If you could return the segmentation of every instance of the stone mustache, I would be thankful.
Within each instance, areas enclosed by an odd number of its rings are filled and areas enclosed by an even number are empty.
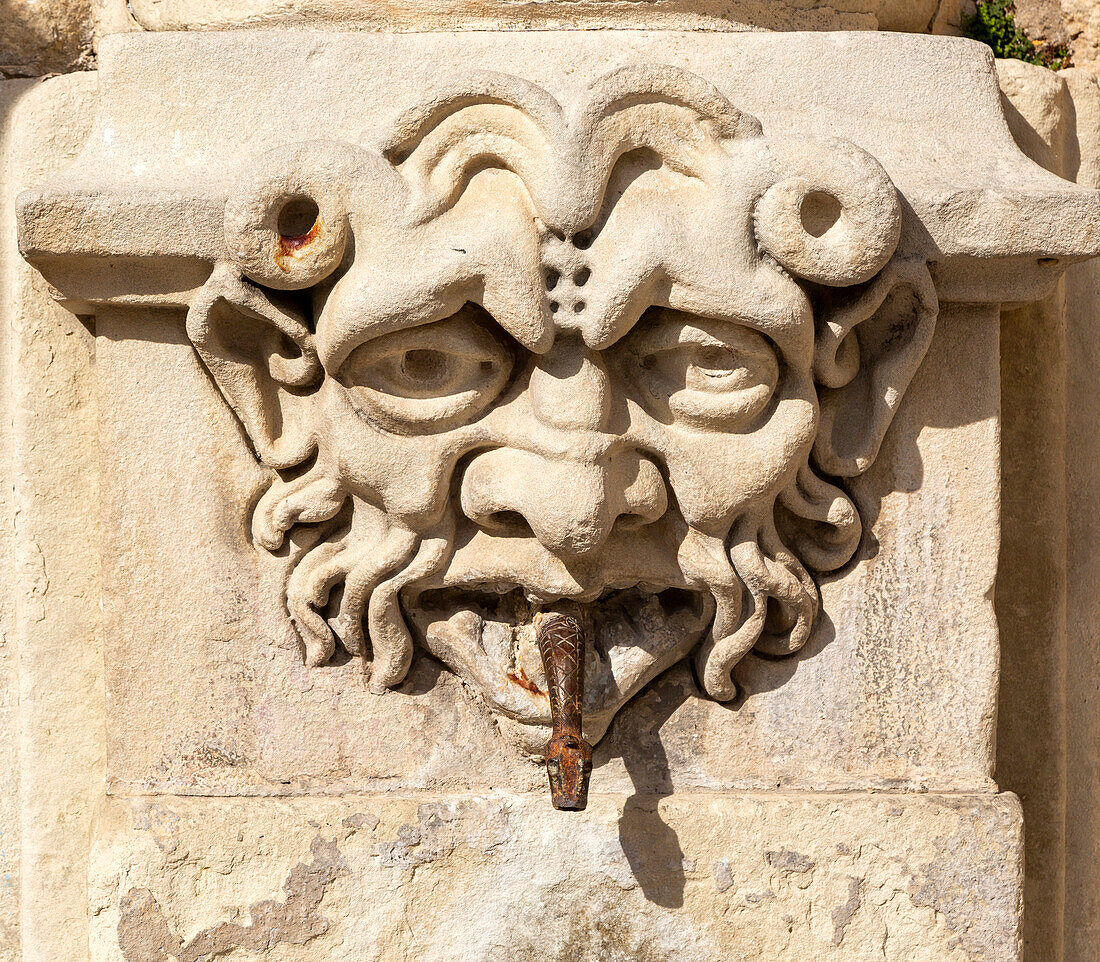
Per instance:
[[[931,339],[938,305],[926,262],[899,252],[902,214],[898,192],[878,162],[848,141],[764,137],[760,124],[700,77],[668,66],[644,64],[607,73],[565,106],[529,81],[484,72],[427,93],[422,106],[399,117],[374,149],[320,140],[279,149],[258,159],[237,182],[224,212],[229,259],[218,264],[188,313],[188,335],[272,478],[251,517],[255,544],[287,559],[286,605],[312,666],[325,663],[340,647],[370,664],[370,685],[379,693],[403,681],[417,642],[446,664],[527,748],[541,751],[551,719],[533,621],[544,608],[566,609],[586,627],[584,735],[594,745],[621,706],[657,675],[693,652],[701,685],[716,700],[735,697],[732,670],[749,651],[781,657],[804,645],[819,610],[819,595],[810,571],[833,571],[851,559],[862,535],[858,511],[835,481],[865,472]]]

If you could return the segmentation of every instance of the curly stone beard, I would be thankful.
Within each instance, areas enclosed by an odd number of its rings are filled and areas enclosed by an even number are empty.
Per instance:
[[[639,585],[629,589],[629,606],[667,618],[667,630],[683,636],[669,639],[632,677],[619,702],[587,716],[591,737],[600,739],[618,708],[640,688],[697,648],[696,661],[701,685],[712,698],[725,701],[737,696],[732,670],[750,650],[777,658],[801,649],[811,633],[819,607],[818,589],[808,570],[830,571],[849,561],[859,541],[862,528],[854,505],[842,491],[819,476],[806,457],[776,499],[752,507],[736,520],[725,538],[708,535],[675,519],[681,536],[675,561],[683,576],[683,588],[703,598],[687,615],[675,610],[656,592]],[[256,543],[274,552],[288,539],[290,568],[286,590],[287,607],[311,666],[326,663],[339,645],[351,655],[370,659],[371,689],[380,692],[401,682],[408,670],[414,650],[412,622],[423,646],[440,655],[415,611],[424,592],[442,585],[455,548],[456,512],[452,504],[436,527],[420,534],[390,519],[383,511],[351,493],[334,469],[335,460],[322,450],[306,471],[291,480],[277,479],[259,501],[252,520]],[[530,643],[531,623],[539,605],[521,605],[511,616],[512,646]],[[549,717],[530,718],[491,703],[487,705],[523,724],[549,724]],[[597,599],[577,599],[591,607],[616,605],[605,590]],[[541,695],[541,688],[522,673],[512,680]],[[484,703],[492,700],[475,684],[467,684]]]

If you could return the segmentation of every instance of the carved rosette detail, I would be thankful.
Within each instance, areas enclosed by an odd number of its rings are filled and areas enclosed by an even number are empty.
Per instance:
[[[656,675],[695,650],[702,687],[715,699],[734,698],[733,669],[749,651],[781,657],[803,646],[818,614],[819,594],[809,571],[830,572],[850,561],[861,539],[860,515],[837,481],[867,470],[931,339],[938,308],[927,264],[898,250],[902,214],[897,190],[876,160],[848,141],[769,137],[707,81],[682,70],[650,64],[613,70],[565,107],[539,87],[511,76],[480,73],[436,90],[395,120],[376,148],[319,141],[280,148],[256,160],[230,192],[224,216],[227,251],[188,312],[188,335],[273,478],[251,518],[256,545],[288,555],[287,607],[311,665],[323,664],[339,646],[369,661],[375,691],[401,684],[412,660],[414,634],[498,713],[530,726],[549,723],[545,679],[532,677],[528,628],[535,613],[563,597],[585,608],[595,642],[584,711],[595,742],[622,703]]]

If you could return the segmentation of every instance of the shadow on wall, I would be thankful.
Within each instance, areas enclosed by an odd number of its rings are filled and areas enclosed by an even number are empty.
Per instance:
[[[1097,751],[1100,710],[1100,634],[1097,604],[1100,597],[1100,565],[1097,561],[1100,445],[1095,427],[1100,418],[1100,325],[1100,268],[1095,261],[1071,266],[1054,292],[1036,305],[1003,311],[1001,324],[1002,450],[1002,539],[995,606],[1001,633],[1001,670],[995,775],[1000,788],[1021,797],[1025,825],[1024,962],[1093,962],[1100,953],[1100,762]],[[1100,149],[1100,96],[1094,80],[1081,70],[1055,72],[1006,60],[998,64],[1004,109],[1014,140],[1028,156],[1051,172],[1095,190]]]
[[[648,901],[669,908],[682,908],[686,883],[684,855],[675,829],[662,819],[659,808],[661,799],[673,793],[668,757],[661,739],[661,728],[690,695],[689,686],[670,683],[667,672],[638,697],[646,699],[648,725],[643,729],[632,729],[630,751],[623,753],[622,758],[634,787],[634,793],[626,800],[619,824],[620,844],[636,880]]]

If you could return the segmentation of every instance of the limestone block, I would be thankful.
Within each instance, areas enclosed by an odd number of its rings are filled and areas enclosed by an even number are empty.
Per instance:
[[[1100,72],[1100,7],[1092,0],[1061,0],[1061,11],[1064,18],[1065,31],[1072,40],[1071,47],[1075,65],[1090,72],[1095,76]]]
[[[1055,957],[1071,962],[1092,960],[1100,949],[1097,923],[1097,801],[1095,688],[1097,641],[1094,582],[1097,576],[1091,513],[1085,506],[1096,489],[1091,466],[1096,463],[1090,425],[1096,413],[1093,367],[1096,350],[1097,268],[1094,261],[1069,268],[1065,282],[1040,303],[1005,312],[1002,325],[1003,497],[1002,553],[997,599],[1002,642],[1002,667],[996,776],[1000,785],[1021,795],[1028,826],[1024,932],[1025,959]],[[1091,187],[1097,184],[1100,95],[1095,79],[1080,69],[1052,72],[1016,61],[997,64],[1010,125],[1020,147],[1046,168]]]
[[[1072,267],[1065,278],[1067,343],[1066,477],[1067,499],[1067,637],[1066,670],[1067,760],[1066,811],[1074,813],[1067,821],[1067,901],[1066,932],[1067,960],[1084,962],[1100,953],[1100,759],[1095,748],[1100,741],[1100,692],[1094,679],[1100,676],[1100,561],[1095,548],[1100,534],[1097,519],[1090,507],[1100,495],[1100,478],[1094,468],[1100,459],[1097,436],[1089,427],[1100,414],[1100,388],[1095,373],[1100,357],[1100,266],[1094,261]],[[1072,98],[1079,165],[1074,179],[1087,186],[1100,188],[1100,89],[1093,78],[1076,69],[1063,75]]]
[[[97,315],[101,440],[113,475],[130,479],[104,493],[105,611],[112,785],[117,792],[178,791],[277,793],[317,786],[346,791],[385,784],[434,790],[539,787],[543,774],[503,742],[480,700],[432,658],[418,653],[406,682],[382,698],[368,691],[357,658],[315,669],[303,663],[279,593],[286,574],[254,550],[239,505],[255,503],[266,480],[242,444],[225,445],[234,424],[175,320],[163,314],[105,309]],[[994,316],[954,308],[941,314],[937,334],[882,454],[882,468],[861,478],[855,501],[876,532],[849,573],[821,583],[824,618],[794,664],[751,655],[735,672],[743,693],[732,706],[707,699],[685,666],[626,708],[597,750],[596,779],[609,790],[637,788],[897,785],[974,790],[989,784],[996,636],[988,601],[995,566],[998,481],[996,446],[997,344]],[[968,385],[959,394],[940,391],[942,381]]]
[[[90,68],[94,60],[92,46],[93,24],[91,0],[39,0],[35,2],[14,1],[0,4],[0,78],[28,77]]]
[[[8,778],[0,789],[0,875],[6,882],[0,889],[0,961],[14,962],[19,956],[19,875],[20,822],[18,781]],[[9,577],[0,599],[0,771],[17,772],[18,766],[19,700],[15,620],[16,588]],[[11,174],[12,125],[7,121],[13,106],[31,85],[25,81],[7,81],[0,84],[0,221],[13,218]],[[22,268],[14,244],[0,248],[0,296],[9,304],[15,299],[10,292],[12,274]],[[12,465],[8,457],[0,465],[3,483],[0,489],[0,508],[6,517],[12,517]],[[11,571],[14,559],[14,540],[10,528],[6,526],[0,536],[0,551],[5,571]],[[10,383],[12,372],[7,340],[0,340],[0,383]],[[13,439],[10,421],[6,417],[0,425],[0,449],[10,451]]]
[[[287,26],[362,28],[396,30],[443,29],[509,29],[539,27],[643,28],[815,30],[891,30],[911,32],[955,32],[962,21],[960,0],[842,0],[829,3],[803,0],[768,2],[764,0],[652,0],[643,5],[611,0],[599,0],[504,3],[494,0],[413,0],[403,3],[356,2],[352,0],[130,0],[127,6],[136,23],[148,31]]]
[[[1100,68],[1100,6],[1094,0],[1016,0],[1016,20],[1032,41],[1064,46],[1071,52],[1073,65],[1095,77]]]
[[[1007,962],[1017,957],[1022,867],[1018,802],[1006,795],[710,795],[691,793],[658,800],[596,795],[581,822],[526,795],[327,798],[303,800],[110,799],[100,811],[91,861],[92,953],[93,962],[189,962],[236,949],[287,962],[323,958],[332,962],[456,962],[470,958],[514,962],[593,962],[754,960],[843,962]]]
[[[1097,199],[1025,162],[1003,127],[991,133],[998,165],[976,154],[959,110],[999,110],[987,53],[973,43],[873,37],[813,38],[813,66],[768,35],[637,35],[586,36],[262,37],[251,35],[115,38],[104,45],[98,127],[71,173],[22,201],[23,248],[76,309],[95,312],[104,471],[127,482],[107,486],[103,503],[112,785],[116,791],[279,792],[395,785],[436,790],[532,787],[548,717],[536,659],[524,654],[524,633],[509,628],[502,665],[470,655],[464,609],[418,626],[423,592],[467,583],[525,585],[528,605],[654,583],[678,590],[708,584],[694,613],[673,590],[665,615],[683,625],[668,634],[646,627],[591,674],[590,733],[607,788],[901,785],[973,790],[989,786],[997,650],[989,598],[996,553],[996,349],[993,310],[950,301],[1018,297],[1056,276],[1061,257],[1092,250]],[[795,408],[784,419],[793,439],[752,475],[699,431],[699,394],[683,394],[663,416],[689,432],[695,448],[661,446],[680,508],[701,520],[685,559],[740,511],[755,507],[752,485],[772,470],[779,491],[810,448],[831,473],[852,477],[849,493],[795,472],[823,504],[811,509],[788,488],[781,522],[799,553],[766,541],[740,560],[753,608],[727,593],[720,619],[709,606],[724,596],[713,572],[687,582],[647,540],[618,542],[601,493],[633,475],[613,510],[623,517],[673,518],[654,463],[625,447],[605,464],[579,460],[556,490],[530,486],[560,469],[543,455],[479,455],[457,499],[462,522],[494,533],[470,543],[437,585],[427,545],[451,551],[440,478],[407,497],[385,477],[411,480],[442,455],[436,445],[495,422],[395,399],[387,353],[355,360],[371,417],[398,439],[427,430],[424,442],[364,440],[375,466],[344,466],[334,447],[310,461],[308,409],[281,412],[282,436],[269,435],[265,401],[246,386],[219,330],[267,316],[291,337],[312,338],[280,305],[241,281],[227,257],[271,289],[307,286],[334,269],[351,240],[336,198],[308,185],[332,164],[343,184],[397,184],[368,150],[312,154],[278,146],[310,135],[308,116],[326,117],[326,136],[353,144],[365,125],[393,151],[431,209],[439,137],[417,113],[424,89],[454,100],[452,127],[463,131],[468,62],[478,44],[514,77],[492,94],[553,112],[547,94],[579,111],[641,85],[701,100],[752,153],[805,127],[853,141],[853,147],[779,148],[770,164],[809,164],[815,151],[837,149],[864,181],[857,193],[829,174],[859,223],[804,246],[808,231],[782,220],[808,188],[796,178],[765,194],[756,218],[759,241],[795,275],[838,288],[883,272],[837,314],[838,330],[899,303],[913,311],[885,374],[847,395],[822,381],[825,433],[816,439]],[[636,255],[624,240],[548,247],[546,268],[517,261],[490,308],[535,355],[558,306],[577,318],[591,347],[622,301],[607,281],[639,268],[608,266]],[[488,238],[462,219],[495,190],[505,227],[516,197],[509,173],[480,170],[445,246],[410,223],[402,240],[356,244],[358,266],[330,294],[319,336],[334,350],[390,262],[479,271]],[[517,354],[486,332],[484,317],[455,300],[439,336],[466,342],[489,382],[462,404],[491,404]],[[575,234],[599,202],[599,180],[565,204],[578,179],[535,151],[527,160],[541,214]],[[592,383],[572,399],[524,373],[524,390],[587,424],[577,398],[630,394],[622,354],[611,348],[576,368]],[[958,100],[914,102],[903,126],[875,103],[893,77],[893,49],[909,59],[909,81],[931,84],[953,70]],[[379,544],[420,581],[394,605],[366,599],[385,578],[347,544]],[[319,199],[317,230],[276,236],[271,205],[312,189]],[[755,357],[741,401],[752,415],[773,388],[776,361],[746,334],[740,351]],[[753,316],[781,297],[805,311],[804,293],[763,271],[738,312]],[[379,464],[390,521],[365,497],[349,536],[339,535],[348,484],[372,486]],[[559,560],[604,550],[616,572],[571,585]],[[496,513],[519,515],[532,533],[497,542]],[[212,80],[238,61],[251,63],[250,74],[228,93]],[[753,63],[788,78],[785,97],[759,84]],[[638,747],[640,734],[666,723],[661,757]],[[277,79],[308,71],[323,79],[289,95]],[[340,84],[388,91],[346,107]],[[884,391],[873,417],[837,406]],[[371,686],[363,678],[363,618],[370,620]],[[298,520],[333,528],[317,545],[305,527],[283,540]],[[797,534],[798,511],[824,511],[806,538]],[[774,552],[771,573],[751,575],[754,551]],[[564,490],[577,500],[557,515],[538,513]],[[630,696],[671,667],[660,689],[633,703]],[[720,82],[743,111],[698,80],[698,70]],[[1051,204],[1061,210],[1059,231],[1047,227]],[[415,292],[391,293],[400,312]],[[512,251],[539,246],[519,233]],[[996,228],[1009,209],[1018,230]],[[839,387],[851,374],[818,374]],[[897,214],[897,189],[913,213]],[[682,659],[694,655],[700,684]],[[763,615],[772,597],[778,626]],[[309,365],[318,347],[302,339]],[[352,437],[357,421],[331,435]]]
[[[20,900],[18,945],[0,945],[0,958],[80,960],[87,957],[87,844],[90,815],[104,784],[103,653],[98,640],[99,584],[95,390],[92,369],[93,338],[81,320],[55,303],[36,272],[19,257],[13,225],[16,194],[73,161],[88,133],[95,74],[77,73],[47,83],[11,81],[4,84],[3,172],[0,176],[0,221],[7,225],[0,239],[0,293],[4,322],[2,330],[5,422],[11,435],[3,450],[10,468],[11,554],[5,558],[12,594],[11,622],[5,626],[18,675],[9,697],[11,728],[4,730],[4,745],[12,761],[4,787],[18,795],[18,833],[3,820],[1,893]]]

